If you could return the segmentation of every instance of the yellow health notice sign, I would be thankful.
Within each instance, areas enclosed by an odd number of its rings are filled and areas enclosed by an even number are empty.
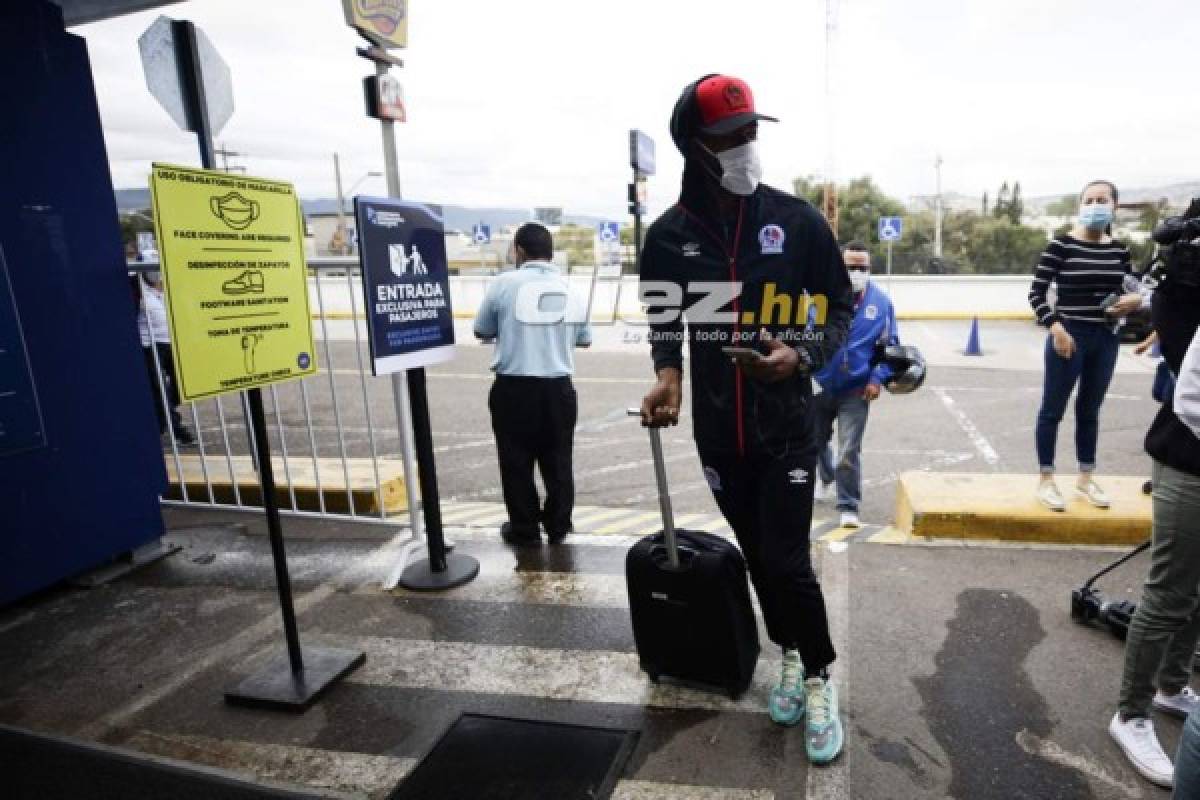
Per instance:
[[[151,188],[179,394],[188,401],[315,374],[317,368],[309,303],[302,216],[292,184],[240,175],[164,164],[152,165]]]

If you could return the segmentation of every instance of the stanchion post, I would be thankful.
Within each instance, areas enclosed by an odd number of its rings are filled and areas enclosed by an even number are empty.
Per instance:
[[[304,651],[300,645],[283,540],[267,429],[260,388],[253,388],[247,392],[254,459],[258,466],[263,505],[265,510],[286,642],[286,658],[275,657],[259,672],[246,678],[235,688],[225,693],[225,700],[231,704],[295,711],[304,711],[336,682],[366,661],[362,651],[311,647]],[[179,64],[181,88],[191,128],[197,135],[202,165],[206,169],[215,169],[215,155],[199,59],[195,26],[189,21],[174,21],[173,26]]]

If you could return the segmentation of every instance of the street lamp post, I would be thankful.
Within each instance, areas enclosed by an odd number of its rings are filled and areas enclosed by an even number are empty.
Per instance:
[[[364,181],[372,177],[382,177],[383,173],[376,171],[369,171],[352,184],[349,191],[344,193],[342,189],[340,162],[338,154],[334,153],[335,180],[336,182],[338,210],[337,208],[338,225],[337,230],[340,235],[341,247],[341,255],[349,255],[349,245],[345,213],[345,197],[348,193],[352,197],[355,189]]]

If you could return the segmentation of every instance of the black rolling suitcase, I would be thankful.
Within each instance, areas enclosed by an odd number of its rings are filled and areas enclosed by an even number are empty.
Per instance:
[[[675,530],[667,483],[659,428],[649,429],[664,529],[637,542],[626,556],[626,573],[633,632],[641,666],[655,683],[661,675],[689,685],[726,692],[736,699],[750,684],[759,652],[757,627],[749,593],[745,560],[735,545],[720,537],[700,531]],[[641,413],[631,409],[630,415]]]

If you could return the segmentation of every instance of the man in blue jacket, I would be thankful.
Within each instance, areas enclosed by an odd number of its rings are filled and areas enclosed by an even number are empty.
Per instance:
[[[880,394],[881,388],[892,376],[891,370],[884,362],[872,367],[871,358],[877,343],[898,344],[898,331],[892,302],[885,292],[870,280],[870,254],[860,242],[852,242],[843,247],[843,257],[855,297],[855,312],[846,342],[814,377],[823,390],[814,398],[814,418],[818,443],[822,447],[818,461],[820,483],[816,491],[817,499],[828,499],[836,477],[837,505],[842,527],[858,528],[861,524],[858,515],[862,492],[861,449],[870,405]],[[829,444],[835,419],[838,427],[838,456],[836,468]]]

